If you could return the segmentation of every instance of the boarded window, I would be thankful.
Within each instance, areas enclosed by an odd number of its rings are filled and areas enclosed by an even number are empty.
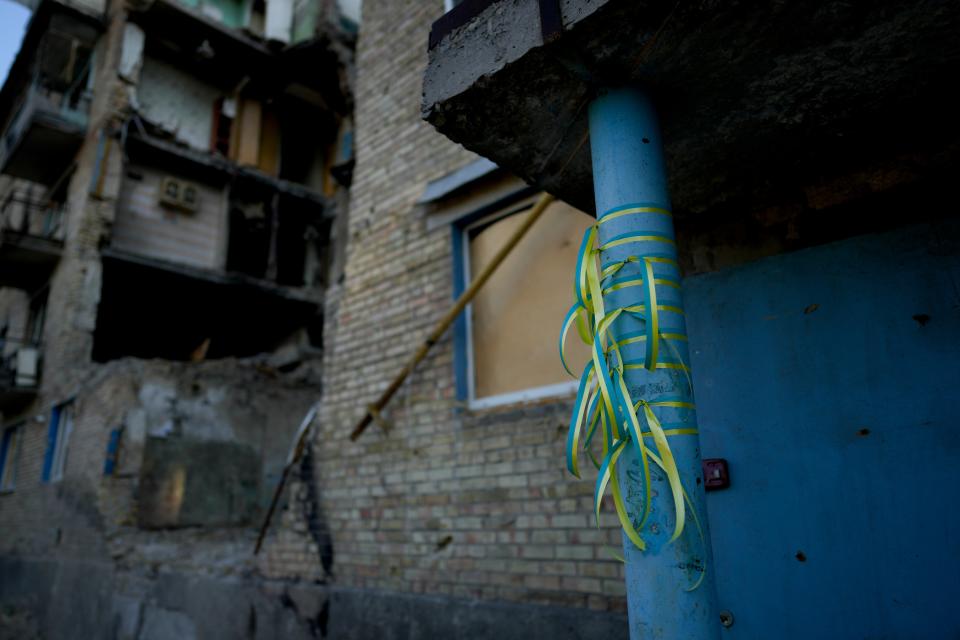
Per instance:
[[[479,399],[538,389],[547,392],[535,395],[552,395],[549,391],[564,392],[562,385],[573,380],[563,369],[559,359],[557,341],[562,319],[573,302],[573,280],[579,246],[585,231],[593,221],[590,216],[563,203],[554,203],[501,265],[470,305],[469,320],[473,382],[471,399]],[[529,215],[529,207],[517,213],[485,220],[467,229],[466,236],[469,243],[468,278],[479,273]],[[567,343],[571,366],[581,367],[588,357],[588,350],[574,335]]]
[[[239,164],[247,166],[258,166],[260,151],[262,114],[262,106],[260,102],[250,99],[240,99],[239,104],[239,113],[236,121],[239,126],[235,126],[233,132],[233,140],[231,146],[232,158]]]
[[[279,171],[280,149],[280,123],[276,113],[272,109],[263,108],[257,167],[262,171],[272,176],[277,176]]]
[[[139,483],[137,518],[139,526],[147,529],[170,528],[192,526],[216,526],[247,525],[255,519],[259,495],[258,474],[261,464],[260,456],[253,447],[234,442],[206,441],[177,437],[149,437],[146,443]]]

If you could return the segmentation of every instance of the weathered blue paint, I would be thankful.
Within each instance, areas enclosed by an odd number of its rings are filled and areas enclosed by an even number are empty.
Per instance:
[[[468,369],[469,365],[468,350],[468,327],[465,311],[457,316],[452,328],[452,335],[454,350],[455,388],[456,400],[466,402],[469,397],[469,384]],[[457,300],[467,287],[464,263],[463,228],[460,224],[451,225],[452,263],[453,285],[452,289],[453,299]]]
[[[109,437],[106,450],[103,473],[104,476],[112,476],[116,466],[121,434],[121,428],[115,428],[110,431]]]
[[[708,494],[720,607],[734,613],[734,625],[723,634],[731,638],[960,638],[960,515],[953,493],[960,481],[960,221],[863,237],[767,259],[727,271],[690,278],[684,285],[704,456],[729,460],[732,487]]]
[[[14,431],[18,427],[13,427],[3,430],[2,439],[0,439],[0,478],[2,478],[7,464],[7,454]],[[10,463],[14,463],[12,459]]]
[[[481,157],[461,168],[438,178],[428,183],[422,195],[418,200],[418,204],[433,202],[446,197],[454,192],[474,183],[498,170],[497,165],[488,159]]]
[[[602,263],[606,265],[632,255],[676,258],[676,246],[662,239],[674,239],[672,217],[658,213],[629,214],[604,222],[604,214],[626,206],[670,207],[660,132],[653,104],[645,94],[635,89],[618,89],[603,93],[591,104],[589,116],[596,208],[601,222],[599,232],[600,245],[629,233],[659,237],[661,241],[644,241],[603,250]],[[701,538],[691,516],[681,538],[669,544],[675,521],[673,500],[665,477],[652,469],[652,511],[642,533],[649,549],[640,552],[624,535],[628,608],[632,640],[658,638],[702,640],[719,637],[720,630],[708,529]],[[692,391],[685,373],[675,370],[627,370],[624,376],[633,399],[669,399],[692,400]],[[697,435],[671,436],[670,443],[682,479],[706,530],[706,518]],[[621,477],[628,506],[638,522],[643,503],[641,468],[637,460],[634,442],[622,456]],[[664,428],[696,426],[695,414],[687,409],[656,409]],[[608,307],[644,304],[643,287],[630,287],[603,296]],[[662,312],[660,333],[686,333],[682,313]],[[642,320],[624,315],[612,327],[619,337],[645,331]],[[689,361],[687,342],[672,341],[674,352],[663,345],[659,359]],[[679,289],[657,286],[659,303],[682,308]],[[646,343],[638,342],[623,348],[624,361],[643,361]],[[643,266],[634,262],[625,266],[617,275],[618,280],[643,278]],[[658,278],[679,279],[679,267],[658,262],[654,267]],[[699,588],[688,592],[706,566],[706,575]]]
[[[45,483],[50,481],[52,471],[52,467],[55,454],[60,422],[60,417],[63,405],[56,405],[52,408],[50,419],[48,426],[47,443],[44,456],[42,475],[42,481]]]

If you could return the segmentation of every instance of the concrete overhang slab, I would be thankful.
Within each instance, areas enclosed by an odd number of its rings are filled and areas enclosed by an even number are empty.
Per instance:
[[[146,134],[135,132],[127,137],[127,149],[135,159],[141,159],[152,164],[168,167],[172,170],[187,171],[187,175],[195,175],[214,183],[231,181],[250,184],[258,188],[266,198],[276,192],[295,198],[306,204],[316,206],[317,215],[332,219],[336,214],[336,210],[327,197],[303,185],[272,176],[252,167],[240,166],[222,156],[203,152]]]
[[[960,3],[931,1],[854,3],[842,1],[751,2],[598,0],[557,0],[564,27],[561,36],[545,44],[539,15],[545,0],[504,0],[476,4],[478,13],[433,41],[424,80],[423,117],[448,137],[585,211],[593,211],[592,175],[586,121],[587,106],[599,87],[641,83],[654,93],[660,110],[675,209],[682,214],[759,200],[818,176],[838,174],[869,162],[926,149],[943,150],[960,139],[957,118],[960,96],[951,86],[960,67]]]

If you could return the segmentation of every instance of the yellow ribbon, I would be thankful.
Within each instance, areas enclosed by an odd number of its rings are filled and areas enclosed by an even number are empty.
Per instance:
[[[600,268],[602,250],[631,243],[658,242],[676,245],[672,238],[650,232],[614,238],[601,247],[598,238],[598,225],[621,216],[637,213],[671,214],[668,210],[651,207],[628,207],[605,215],[584,234],[574,282],[576,302],[565,319],[560,338],[561,357],[566,368],[565,342],[570,328],[575,326],[580,339],[591,348],[591,360],[581,376],[581,386],[572,416],[567,446],[568,467],[573,475],[580,477],[578,452],[583,437],[583,447],[599,470],[594,493],[594,512],[598,527],[603,497],[609,488],[621,528],[636,547],[645,551],[646,545],[641,534],[651,512],[652,500],[650,464],[655,464],[663,473],[669,484],[674,505],[675,527],[669,542],[673,542],[683,533],[689,513],[703,541],[702,526],[681,478],[669,441],[670,437],[698,434],[696,428],[664,428],[653,409],[658,408],[695,409],[694,403],[678,400],[634,401],[623,376],[624,371],[643,368],[648,370],[667,369],[683,371],[689,384],[689,369],[672,343],[688,340],[682,333],[660,331],[660,313],[684,314],[679,306],[657,303],[657,286],[680,288],[679,281],[655,275],[654,264],[664,264],[679,268],[675,259],[661,256],[632,256]],[[616,468],[630,442],[634,443],[643,472],[643,509],[636,527],[625,503]],[[642,288],[644,304],[631,304],[611,309],[605,307],[603,295],[632,287]],[[612,325],[623,313],[641,318],[646,326],[643,334],[616,338]],[[646,342],[644,362],[624,362],[619,348],[639,342]],[[641,266],[641,276],[617,282],[611,280],[624,266],[632,263]],[[601,463],[594,457],[590,445],[598,428],[602,432]],[[661,341],[673,355],[669,362],[660,357]],[[703,579],[702,575],[690,589],[696,589]]]

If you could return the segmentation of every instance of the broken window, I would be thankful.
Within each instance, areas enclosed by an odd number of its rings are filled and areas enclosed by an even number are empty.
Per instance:
[[[318,244],[314,241],[321,238],[314,224],[321,212],[318,205],[305,202],[296,198],[281,196],[277,233],[276,266],[276,282],[290,286],[303,286],[305,279],[305,268],[308,256],[308,247],[316,248]],[[320,257],[314,252],[310,254],[319,262]],[[323,236],[324,241],[329,236]],[[315,264],[314,268],[320,266]]]
[[[323,193],[329,197],[334,195],[338,184],[349,188],[352,182],[352,173],[354,164],[353,153],[353,133],[352,118],[346,117],[339,122],[336,140],[329,148],[323,184]]]
[[[281,150],[280,118],[272,105],[249,97],[221,97],[215,101],[213,108],[213,118],[211,132],[211,150],[222,154],[240,165],[256,168],[271,176],[277,176],[280,170]]]
[[[214,103],[214,111],[212,131],[211,150],[219,153],[226,157],[230,156],[230,146],[234,119],[236,115],[236,99],[225,97],[221,97]]]
[[[29,305],[26,329],[26,333],[24,337],[25,344],[35,346],[40,344],[42,340],[46,314],[49,289],[45,288],[32,296]]]
[[[326,249],[330,231],[329,222],[322,219],[323,208],[314,202],[286,194],[275,193],[270,197],[266,191],[242,188],[238,185],[234,189],[230,206],[226,270],[276,282],[283,285],[296,286],[322,284],[326,268]]]
[[[257,35],[262,37],[265,33],[266,19],[266,5],[264,0],[254,0],[252,4],[248,25],[248,30]]]
[[[61,480],[65,471],[69,442],[73,427],[74,407],[72,400],[55,406],[52,410],[48,434],[48,440],[44,462],[43,477],[43,482],[57,482]]]
[[[304,185],[315,191],[332,195],[333,189],[329,177],[336,151],[339,126],[335,116],[325,109],[322,97],[316,92],[303,86],[287,91],[296,91],[297,97],[288,96],[276,105],[279,122],[279,135],[284,142],[280,147],[279,178]],[[352,140],[348,139],[349,149],[352,149]]]
[[[86,89],[93,55],[93,48],[79,39],[71,35],[52,30],[44,36],[44,42],[38,62],[40,76],[44,85],[54,91],[66,93],[71,100],[77,100],[79,92]]]
[[[572,304],[571,274],[575,272],[578,251],[584,231],[594,222],[592,217],[563,203],[555,202],[544,212],[543,217],[504,261],[467,308],[466,354],[467,369],[458,373],[467,377],[470,404],[477,408],[570,393],[576,388],[576,382],[562,369],[557,348],[558,323]],[[464,287],[483,269],[529,215],[532,201],[528,200],[475,221],[462,229],[461,254]],[[571,365],[585,362],[590,354],[587,347],[571,336],[566,349]]]
[[[239,272],[255,277],[262,278],[266,275],[270,253],[272,217],[267,203],[236,201],[231,204],[229,216],[229,234],[226,267],[227,271]]]
[[[44,195],[45,189],[42,185],[24,180],[18,180],[8,192],[0,205],[0,228],[27,235],[46,238],[59,238],[61,234],[60,224],[63,212],[62,193],[55,198]]]
[[[19,463],[20,449],[24,424],[20,423],[4,430],[0,446],[0,493],[13,491],[15,487],[17,468]]]

